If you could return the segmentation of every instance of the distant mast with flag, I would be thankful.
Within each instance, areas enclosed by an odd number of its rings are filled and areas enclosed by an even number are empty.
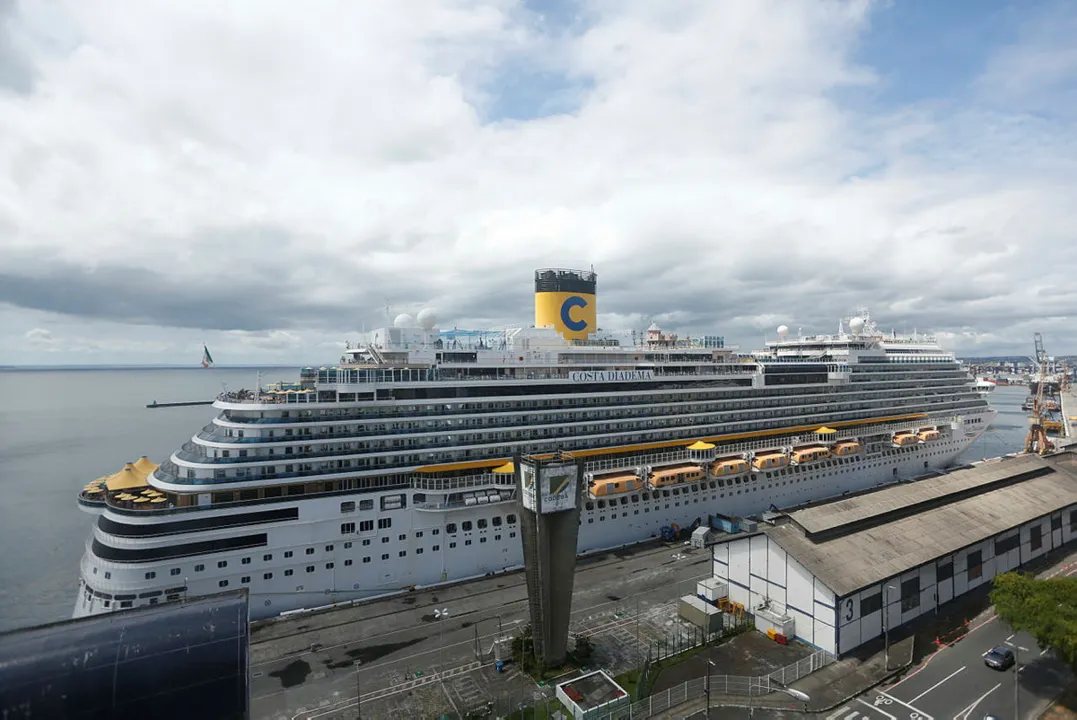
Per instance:
[[[212,366],[214,362],[212,357],[208,349],[204,343],[203,346],[203,354],[201,362],[201,366],[205,368],[213,367]]]

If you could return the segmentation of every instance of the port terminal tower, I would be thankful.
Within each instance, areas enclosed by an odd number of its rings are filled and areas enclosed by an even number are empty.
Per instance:
[[[518,455],[514,458],[527,590],[535,658],[543,666],[556,666],[565,660],[567,650],[576,558],[582,488],[583,463],[564,451],[550,455]]]

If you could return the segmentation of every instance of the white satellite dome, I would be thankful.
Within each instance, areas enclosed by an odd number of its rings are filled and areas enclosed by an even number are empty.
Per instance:
[[[778,326],[777,333],[779,337],[784,339],[788,335],[789,329],[785,324]]]
[[[860,317],[855,317],[850,320],[849,325],[851,332],[855,335],[859,335],[864,328],[866,324],[864,318]]]
[[[431,330],[436,326],[437,320],[436,311],[432,308],[424,308],[417,314],[416,319],[420,328],[427,330]]]
[[[406,313],[400,313],[394,320],[394,327],[399,328],[409,328],[414,327],[414,320],[410,314]]]

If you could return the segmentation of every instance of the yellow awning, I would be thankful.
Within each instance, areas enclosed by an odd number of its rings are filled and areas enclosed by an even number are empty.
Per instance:
[[[833,434],[837,432],[836,430],[825,426],[816,430],[816,433],[821,434]]]
[[[511,474],[515,472],[514,462],[511,461],[501,466],[496,468],[491,472],[498,474]]]
[[[149,460],[146,456],[142,456],[134,464],[134,469],[143,475],[147,476],[159,467],[159,465]]]
[[[710,450],[715,448],[715,444],[707,443],[702,441],[698,441],[687,447],[688,450],[699,451]]]
[[[124,469],[109,477],[106,481],[107,488],[111,491],[131,489],[146,486],[147,483],[145,477],[136,472],[132,467],[125,467]]]

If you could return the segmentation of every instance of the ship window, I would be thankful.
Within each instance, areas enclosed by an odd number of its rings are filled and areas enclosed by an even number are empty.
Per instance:
[[[340,503],[340,511],[343,513],[354,512],[356,508],[355,501],[346,501]]]
[[[449,544],[449,548],[452,549],[456,548],[456,542],[450,542]]]
[[[241,559],[241,564],[250,564],[251,562],[251,558],[249,557],[245,557]]]
[[[387,529],[391,527],[391,518],[379,518],[378,523],[378,529]]]
[[[495,527],[500,527],[502,524],[502,520],[501,516],[494,516],[492,519],[492,525]]]
[[[432,546],[432,551],[435,552],[439,551],[440,550],[440,546],[439,545],[436,545]]]
[[[371,542],[370,539],[364,539],[362,542],[362,544],[365,548],[365,546],[369,546]]]
[[[507,517],[507,523],[512,524],[516,523],[516,516],[513,514],[509,514]]]
[[[287,569],[283,572],[286,577],[294,575],[293,574],[293,569]]]
[[[204,571],[205,567],[204,564],[196,564],[194,568],[195,572],[200,572]]]
[[[440,534],[440,530],[439,528],[435,528],[431,530],[431,534],[435,536],[439,535]]]
[[[388,536],[384,536],[382,537],[381,538],[381,542],[384,544],[389,542],[389,538]]]
[[[362,558],[362,562],[365,563],[369,563],[370,561],[370,557],[368,556],[366,556]]]
[[[175,576],[179,575],[182,569],[178,568],[172,568],[170,571],[170,575]]]
[[[306,548],[305,550],[305,554],[308,555],[313,555],[315,551],[314,548]]]
[[[313,573],[315,570],[315,566],[311,565],[312,566],[306,566],[305,571],[308,573]]]
[[[586,510],[591,511],[593,511],[595,506],[593,502],[589,501],[585,503]]]
[[[227,587],[228,585],[229,580],[220,580],[218,584],[220,588]]]
[[[327,563],[326,564],[326,570],[330,570],[334,569],[335,563],[333,562],[329,562]]]
[[[515,538],[516,536],[516,532],[510,532],[509,537],[511,538]]]
[[[353,543],[349,541],[344,543],[344,549],[351,549],[353,544]]]
[[[398,535],[398,541],[405,541],[406,539],[406,534],[402,534]]]
[[[251,576],[242,576],[241,579],[241,583],[249,583],[251,578],[249,577]]]
[[[227,561],[218,561],[217,566],[219,568],[223,568],[227,567]]]
[[[263,561],[268,562],[272,560],[273,556],[272,554],[265,554],[267,555],[263,555]]]
[[[374,527],[374,520],[364,520],[359,522],[359,528],[360,532],[368,532],[373,531]]]
[[[472,540],[468,539],[466,539],[464,543],[466,545],[464,546],[469,546],[472,544]]]
[[[284,556],[285,558],[289,558],[293,557],[293,551],[289,550],[284,552]]]
[[[334,548],[334,545],[330,544],[325,547],[325,551],[328,552],[333,552]]]
[[[477,527],[480,529],[485,529],[487,526],[487,521],[485,518],[481,518],[477,520]]]
[[[472,531],[473,526],[471,521],[463,521],[461,525],[464,532]]]
[[[366,510],[373,510],[373,500],[367,499],[369,500],[361,500],[359,507],[361,511]]]

